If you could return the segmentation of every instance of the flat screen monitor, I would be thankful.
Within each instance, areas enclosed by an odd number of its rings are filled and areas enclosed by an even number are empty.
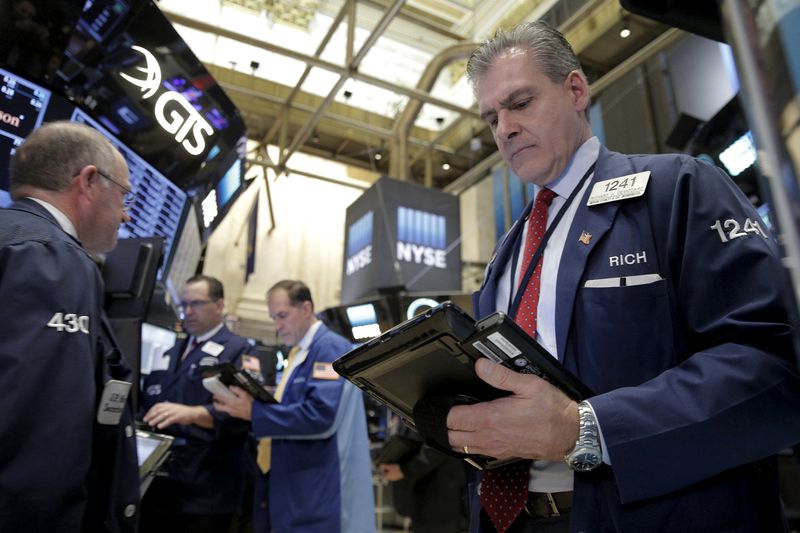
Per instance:
[[[369,303],[346,307],[345,311],[351,328],[352,337],[357,340],[361,340],[370,339],[379,336],[381,332],[374,304]]]
[[[164,259],[157,278],[162,280],[165,267],[170,257],[188,195],[150,164],[117,138],[102,125],[77,107],[72,115],[71,120],[89,125],[104,134],[123,155],[129,168],[131,186],[136,197],[129,211],[132,220],[120,227],[119,238],[160,236],[164,238]]]
[[[0,68],[0,140],[0,207],[7,207],[11,202],[9,192],[9,164],[11,157],[29,134],[42,124],[52,93],[48,90],[19,76],[7,70]]]
[[[774,224],[773,224],[771,207],[768,203],[764,203],[759,206],[756,209],[764,224],[768,227],[770,231],[775,231]]]
[[[173,311],[178,315],[178,303],[180,299],[180,291],[185,281],[195,275],[202,251],[201,234],[194,205],[190,203],[175,247],[175,251],[168,267],[164,283]]]
[[[168,456],[174,437],[168,435],[155,433],[141,429],[136,429],[136,441],[140,483],[140,497],[144,495],[156,474]]]
[[[397,319],[395,310],[396,306],[396,298],[387,296],[376,299],[366,299],[346,305],[328,308],[318,313],[318,317],[330,328],[355,343],[363,343],[390,329],[401,321]]]
[[[146,375],[150,373],[153,368],[159,368],[164,353],[176,343],[177,334],[172,330],[154,325],[146,322],[142,323],[141,334],[141,348],[140,371],[142,375]]]
[[[85,108],[110,132],[186,191],[197,188],[205,192],[227,169],[225,156],[235,150],[238,142],[247,132],[238,110],[153,1],[121,0],[94,0],[87,2],[71,36],[53,84]]]
[[[223,210],[240,189],[242,182],[242,160],[237,158],[231,166],[225,173],[215,187],[216,191],[217,201],[219,211]]]

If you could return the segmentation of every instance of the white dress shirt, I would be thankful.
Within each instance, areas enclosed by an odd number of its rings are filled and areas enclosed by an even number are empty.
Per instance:
[[[554,358],[558,352],[555,331],[556,289],[561,256],[565,245],[567,236],[582,198],[592,179],[587,180],[552,233],[545,247],[542,262],[540,294],[537,311],[537,334],[536,339]],[[547,224],[548,228],[586,172],[596,161],[599,154],[600,142],[596,137],[592,137],[580,147],[560,177],[546,187],[557,193],[548,209]],[[573,474],[565,462],[533,461],[528,490],[535,492],[559,492],[572,490]],[[508,310],[510,306],[509,296],[511,292],[511,261],[507,261],[499,281],[496,296],[496,310]],[[513,290],[515,294],[520,277],[525,272],[520,272],[522,262],[521,257],[515,266]],[[520,257],[523,251],[529,222],[526,220],[522,235],[517,245],[523,247],[519,252]],[[534,186],[536,194],[542,187]]]

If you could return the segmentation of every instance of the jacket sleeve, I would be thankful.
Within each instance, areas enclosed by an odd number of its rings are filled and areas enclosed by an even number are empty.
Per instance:
[[[14,445],[3,445],[0,454],[0,484],[6,511],[14,507],[15,513],[0,519],[0,530],[31,529],[78,530],[86,506],[88,473],[92,459],[91,438],[96,408],[96,378],[97,348],[101,324],[92,283],[94,266],[77,246],[60,241],[50,242],[27,241],[22,243],[3,247],[0,251],[0,322],[0,395],[3,401],[4,414],[0,419],[0,441]],[[3,522],[14,517],[26,516],[26,525]]]
[[[335,421],[345,382],[344,378],[328,379],[315,378],[312,369],[315,363],[330,363],[350,349],[350,345],[346,340],[327,331],[312,347],[307,358],[293,375],[284,395],[284,403],[276,404],[265,404],[257,401],[253,402],[252,417],[252,428],[256,438],[269,437],[291,439],[322,439],[332,435],[335,430]],[[295,391],[300,392],[300,396],[296,396]],[[292,395],[287,394],[292,390]]]
[[[643,383],[606,392],[590,399],[599,421],[622,501],[626,503],[667,494],[732,468],[770,455],[800,441],[800,387],[786,300],[785,274],[773,238],[758,231],[754,224],[759,218],[749,202],[721,170],[688,158],[680,158],[671,178],[663,179],[655,172],[647,195],[654,235],[669,282],[673,324],[671,334],[666,323],[661,333],[636,331],[637,324],[619,325],[630,328],[630,335],[674,336],[677,352],[669,369]]]

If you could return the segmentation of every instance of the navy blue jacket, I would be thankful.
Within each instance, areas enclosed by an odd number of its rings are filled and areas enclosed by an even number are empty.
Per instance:
[[[153,482],[168,486],[168,491],[176,502],[175,512],[190,514],[221,514],[235,512],[239,507],[245,481],[245,446],[248,436],[248,424],[215,410],[211,394],[202,385],[202,367],[229,362],[240,368],[242,354],[248,350],[250,344],[224,327],[207,341],[221,345],[225,349],[216,356],[204,351],[205,342],[200,344],[181,362],[181,357],[187,346],[188,338],[181,339],[163,355],[169,358],[168,369],[151,372],[143,381],[143,414],[155,404],[166,401],[194,406],[201,405],[206,407],[214,419],[214,429],[208,429],[193,425],[174,425],[159,431],[176,437],[170,456],[164,466],[168,478],[157,478]]]
[[[117,425],[97,424],[98,403],[105,383],[110,379],[129,381],[129,370],[124,366],[103,310],[104,291],[99,269],[76,240],[64,232],[45,208],[30,200],[21,200],[0,213],[0,403],[4,412],[0,419],[0,531],[53,532],[103,531],[134,532],[138,521],[139,480],[134,427],[130,401]]]
[[[652,173],[644,196],[588,207],[589,185],[568,234],[557,277],[556,332],[559,359],[598,395],[589,400],[597,415],[611,463],[590,474],[576,474],[572,529],[576,531],[783,531],[785,526],[781,509],[773,454],[800,441],[800,389],[785,298],[788,291],[775,240],[760,233],[754,223],[761,219],[733,182],[720,169],[681,155],[627,156],[601,148],[593,183],[648,170]],[[479,318],[495,311],[496,287],[524,221],[525,212],[498,247],[482,287],[472,298]],[[658,273],[663,279],[642,285],[597,287],[590,280],[617,279]],[[592,235],[588,245],[580,241],[583,231]]]

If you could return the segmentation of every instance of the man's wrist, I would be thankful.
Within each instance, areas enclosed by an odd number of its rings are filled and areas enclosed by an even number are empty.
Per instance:
[[[579,472],[587,472],[595,469],[601,464],[602,458],[601,441],[597,421],[593,410],[589,404],[585,401],[578,404],[579,425],[578,436],[574,447],[564,458],[572,470]]]

